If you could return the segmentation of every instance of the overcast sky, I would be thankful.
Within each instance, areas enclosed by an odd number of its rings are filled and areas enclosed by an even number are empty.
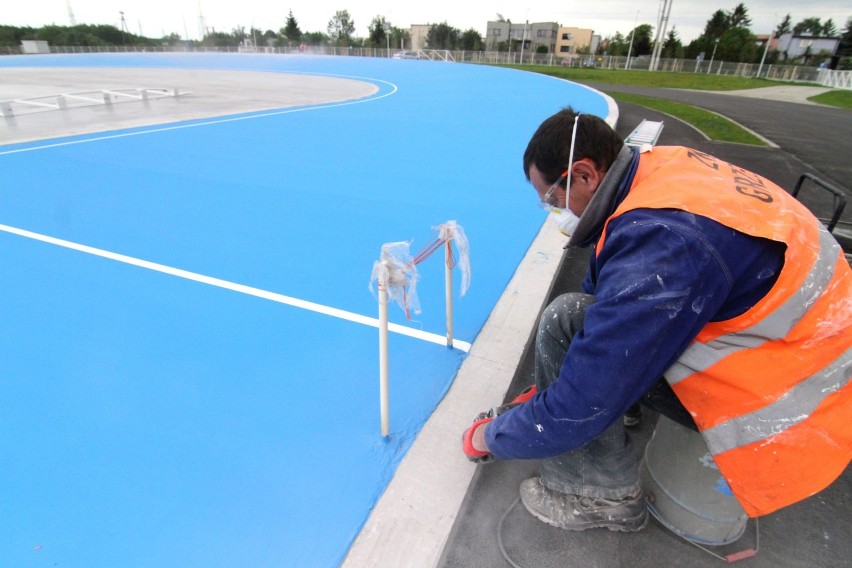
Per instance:
[[[203,15],[206,26],[227,33],[237,27],[279,30],[284,25],[288,12],[292,11],[302,31],[325,31],[329,21],[338,10],[347,10],[356,24],[356,36],[366,37],[368,25],[376,15],[383,16],[396,27],[407,28],[412,24],[446,23],[463,31],[472,28],[485,35],[487,21],[497,19],[497,13],[514,22],[554,21],[564,26],[590,28],[604,38],[618,32],[629,33],[635,22],[656,25],[661,5],[661,0],[599,0],[595,2],[575,0],[529,0],[525,3],[502,0],[429,0],[404,2],[387,0],[103,0],[5,0],[0,16],[0,25],[40,27],[47,24],[70,25],[69,5],[78,24],[109,24],[121,27],[121,11],[130,33],[154,37],[175,33],[190,39],[199,39],[199,14]],[[852,13],[850,0],[749,0],[744,2],[752,21],[751,31],[756,34],[770,33],[788,12],[794,24],[807,17],[817,17],[824,21],[831,18],[841,32]],[[704,0],[672,0],[669,29],[675,25],[679,39],[685,44],[701,34],[706,23],[717,9],[731,11],[740,2],[731,0],[712,3]]]

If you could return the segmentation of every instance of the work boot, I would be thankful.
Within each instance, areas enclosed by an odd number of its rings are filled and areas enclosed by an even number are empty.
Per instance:
[[[643,495],[641,490],[634,496],[619,500],[581,497],[576,495],[558,492],[547,488],[542,482],[540,476],[522,481],[520,488],[520,498],[527,510],[538,519],[557,528],[579,531],[599,527],[615,531],[629,532],[641,530],[648,522],[648,513]]]

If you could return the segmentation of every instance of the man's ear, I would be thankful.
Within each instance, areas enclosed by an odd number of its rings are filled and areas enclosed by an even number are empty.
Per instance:
[[[574,163],[572,169],[572,179],[575,179],[590,187],[592,191],[596,190],[603,178],[604,173],[597,169],[596,165],[591,159],[585,158]]]

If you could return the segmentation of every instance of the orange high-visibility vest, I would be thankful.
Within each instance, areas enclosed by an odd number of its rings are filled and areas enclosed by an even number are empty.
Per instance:
[[[785,262],[776,283],[762,300],[737,318],[707,324],[664,375],[681,402],[692,415],[730,489],[751,517],[764,515],[808,497],[828,486],[845,470],[852,456],[852,272],[841,248],[815,216],[783,189],[758,175],[698,151],[677,147],[658,147],[642,155],[629,194],[607,221],[596,251],[603,249],[608,221],[634,208],[677,209],[703,216],[746,234],[785,243]]]

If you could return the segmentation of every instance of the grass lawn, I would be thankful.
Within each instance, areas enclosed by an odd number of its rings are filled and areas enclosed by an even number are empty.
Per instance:
[[[659,111],[675,117],[695,127],[713,140],[763,146],[767,146],[766,142],[721,115],[690,105],[645,96],[614,92],[609,92],[608,95],[619,101],[635,104]]]
[[[852,109],[852,90],[833,90],[823,94],[808,98],[808,100],[818,103],[845,109]]]
[[[604,85],[632,85],[656,88],[668,88],[716,91],[727,91],[777,86],[782,83],[769,80],[710,74],[634,71],[590,68],[567,68],[547,66],[513,65],[504,66],[548,75],[580,83],[599,83],[599,87],[616,100],[639,105],[671,115],[690,124],[708,136],[711,140],[765,146],[765,142],[748,131],[720,115],[693,106],[658,98],[607,91]],[[834,90],[809,99],[815,102],[845,109],[852,108],[852,91]],[[793,86],[817,86],[810,83]]]
[[[510,67],[545,74],[581,83],[588,82],[643,86],[657,88],[672,88],[723,91],[778,86],[778,82],[768,80],[709,74],[662,72],[612,70],[592,68],[567,68],[548,66],[519,66],[515,65]]]

